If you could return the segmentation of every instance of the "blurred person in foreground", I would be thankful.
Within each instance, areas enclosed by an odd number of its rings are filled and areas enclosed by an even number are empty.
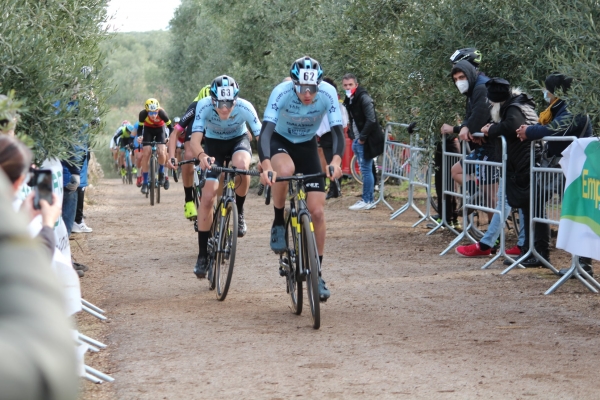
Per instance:
[[[71,328],[66,316],[64,295],[42,246],[30,237],[27,228],[27,221],[23,216],[14,212],[12,202],[13,190],[4,172],[0,171],[0,251],[0,355],[0,400],[18,400],[63,400],[78,399],[78,387],[77,362]],[[18,175],[26,175],[26,170]]]

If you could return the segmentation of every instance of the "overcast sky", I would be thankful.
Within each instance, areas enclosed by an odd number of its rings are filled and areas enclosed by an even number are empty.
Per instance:
[[[173,16],[175,10],[181,2],[181,0],[110,0],[108,5],[109,27],[109,31],[125,32],[140,31],[163,30],[167,29],[169,22]]]

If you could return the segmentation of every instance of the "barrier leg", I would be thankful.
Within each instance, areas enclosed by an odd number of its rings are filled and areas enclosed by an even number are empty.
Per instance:
[[[594,293],[599,293],[598,289],[600,289],[600,283],[599,283],[583,269],[579,261],[579,257],[574,255],[573,256],[571,266],[567,272],[553,285],[543,294],[547,295],[551,294],[555,291],[561,286],[569,279],[574,276],[576,278],[589,290]]]

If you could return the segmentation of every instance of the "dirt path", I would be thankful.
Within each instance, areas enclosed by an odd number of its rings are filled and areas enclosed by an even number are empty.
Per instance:
[[[138,191],[115,180],[105,180],[88,195],[87,221],[95,232],[76,237],[80,247],[73,243],[76,258],[92,268],[82,280],[83,297],[107,310],[111,322],[102,324],[85,315],[79,318],[81,329],[106,342],[110,349],[88,358],[89,364],[104,370],[116,378],[114,384],[85,384],[83,399],[186,399],[251,398],[268,399],[309,398],[504,399],[599,398],[595,386],[600,341],[599,298],[572,280],[550,297],[542,294],[557,278],[544,269],[516,270],[502,277],[500,263],[482,272],[483,259],[463,259],[452,253],[442,257],[438,255],[453,238],[447,232],[425,237],[426,229],[409,227],[417,220],[413,212],[391,221],[385,207],[366,212],[351,212],[346,208],[357,200],[348,189],[344,198],[327,203],[328,235],[323,272],[333,296],[322,308],[322,328],[313,331],[308,315],[296,316],[290,312],[283,279],[277,274],[277,257],[267,248],[272,212],[252,190],[246,203],[248,235],[240,239],[231,289],[225,302],[218,302],[205,281],[198,281],[192,272],[198,246],[192,225],[182,217],[183,191],[180,183],[164,194],[162,204],[152,207]],[[554,261],[562,257],[553,251]]]

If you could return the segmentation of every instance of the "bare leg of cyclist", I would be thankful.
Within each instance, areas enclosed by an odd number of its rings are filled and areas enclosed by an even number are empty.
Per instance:
[[[149,166],[149,161],[151,154],[151,146],[145,146],[143,147],[142,156],[142,172],[143,178],[142,193],[145,193],[148,189],[148,180],[149,172],[148,174]]]
[[[168,178],[164,171],[164,167],[167,157],[167,152],[166,145],[162,144],[157,145],[158,162],[159,184],[164,186],[166,191],[169,187],[168,182],[167,184]]]
[[[206,276],[207,264],[207,246],[210,235],[210,230],[213,218],[212,209],[214,201],[216,197],[217,190],[219,185],[217,180],[213,179],[207,179],[205,185],[202,190],[202,195],[198,215],[198,242],[199,250],[197,262],[194,271],[195,275],[199,278],[203,278]]]
[[[185,198],[184,213],[185,217],[189,219],[193,219],[197,217],[198,211],[195,202],[195,196],[193,184],[194,184],[194,166],[191,164],[186,164],[181,166],[181,172],[184,189]],[[184,143],[183,155],[186,160],[194,158],[194,155],[189,140]]]
[[[245,221],[243,206],[250,186],[250,176],[245,175],[235,177],[236,191],[236,204],[238,212],[238,237],[244,237],[247,231],[247,227]],[[232,165],[237,168],[242,169],[249,169],[251,158],[251,154],[244,150],[240,150],[235,152],[232,157]]]

